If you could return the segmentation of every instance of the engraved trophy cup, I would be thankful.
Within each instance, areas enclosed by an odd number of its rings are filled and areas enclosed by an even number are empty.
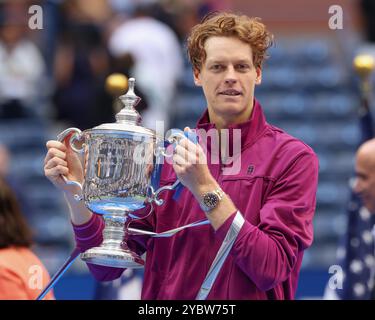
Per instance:
[[[121,111],[116,114],[116,122],[102,125],[83,131],[76,128],[69,128],[58,135],[58,140],[63,141],[68,138],[67,145],[76,152],[83,154],[84,184],[64,179],[69,184],[77,184],[83,192],[79,195],[75,195],[76,201],[83,201],[89,210],[98,214],[102,214],[105,222],[105,227],[103,231],[103,241],[100,246],[92,248],[81,254],[81,259],[89,263],[106,266],[126,268],[139,268],[145,264],[141,257],[127,247],[128,231],[128,225],[133,218],[138,218],[132,213],[154,202],[157,205],[161,205],[163,201],[157,197],[161,191],[181,188],[182,184],[178,180],[172,185],[156,189],[154,181],[156,168],[160,168],[160,160],[173,155],[166,152],[167,145],[172,144],[185,136],[181,130],[170,130],[171,134],[165,140],[158,136],[154,131],[141,126],[141,118],[139,114],[134,108],[141,99],[134,94],[135,78],[129,78],[129,88],[126,94],[119,97],[123,105]]]

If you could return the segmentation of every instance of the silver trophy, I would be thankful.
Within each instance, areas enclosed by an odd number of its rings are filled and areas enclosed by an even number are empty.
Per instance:
[[[68,128],[58,135],[58,140],[63,141],[69,137],[68,146],[78,153],[83,154],[84,181],[83,185],[77,182],[68,180],[64,177],[67,183],[78,185],[83,193],[75,195],[77,201],[83,201],[89,210],[98,214],[102,214],[105,221],[105,227],[103,231],[103,243],[98,247],[92,248],[81,254],[81,259],[88,263],[106,266],[126,268],[139,268],[144,266],[144,261],[140,256],[128,248],[127,241],[129,235],[128,226],[132,220],[140,218],[134,212],[151,204],[161,205],[163,201],[157,197],[163,190],[171,190],[183,187],[177,179],[173,185],[157,188],[155,182],[156,169],[160,168],[161,159],[172,156],[172,153],[167,153],[167,145],[173,144],[184,136],[183,131],[174,129],[166,140],[156,136],[154,131],[140,126],[141,118],[139,114],[134,108],[141,99],[134,94],[135,78],[129,78],[129,88],[126,94],[119,97],[123,105],[123,109],[117,114],[115,123],[105,124],[83,131],[76,128]]]

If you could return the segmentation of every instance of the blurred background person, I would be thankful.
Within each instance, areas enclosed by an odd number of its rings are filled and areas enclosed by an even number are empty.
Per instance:
[[[87,6],[87,1],[78,0],[64,1],[60,7],[60,11],[57,35],[58,39],[54,60],[53,72],[55,83],[55,88],[53,98],[53,103],[55,107],[55,119],[64,122],[69,126],[73,126],[84,130],[105,122],[113,122],[112,98],[105,92],[104,87],[105,78],[110,72],[110,59],[102,35],[102,29],[111,13],[107,1],[98,0],[92,1]]]
[[[25,216],[28,221],[35,210],[28,199],[25,195],[23,191],[22,184],[15,175],[11,174],[10,164],[11,160],[11,154],[7,146],[0,143],[0,179],[3,179],[12,190],[16,198],[21,210],[25,215]]]
[[[105,81],[110,73],[122,73],[129,77],[133,62],[130,56],[115,57],[111,56],[107,48],[105,35],[112,15],[111,5],[105,0],[92,0],[89,7],[86,0],[73,0],[63,2],[61,6],[58,28],[58,40],[54,61],[54,78],[56,84],[53,99],[56,112],[55,119],[83,130],[91,128],[100,124],[115,121],[115,115],[119,110],[113,110],[113,98],[105,89]],[[136,92],[142,99],[136,110],[142,114],[147,108],[147,103],[143,93],[137,87]],[[118,95],[126,93],[126,89]]]
[[[183,57],[182,48],[174,31],[166,24],[152,17],[153,7],[146,1],[135,4],[131,17],[127,17],[124,22],[117,26],[109,36],[108,45],[111,54],[118,59],[126,55],[131,56],[134,61],[134,65],[130,73],[136,80],[139,87],[145,94],[149,103],[149,107],[144,114],[143,119],[143,125],[155,130],[155,121],[164,121],[164,131],[169,130],[170,116],[170,111],[173,105],[173,101],[178,80],[181,75],[183,66]]]
[[[364,257],[364,262],[369,265],[369,277],[366,284],[370,299],[375,301],[375,244],[374,246],[375,238],[375,137],[361,145],[357,153],[356,160],[356,178],[354,186],[355,191],[363,202],[364,208],[368,210],[369,215],[366,216],[372,226],[372,232],[367,234],[362,234],[363,239],[370,245],[371,249],[370,253]]]
[[[338,265],[340,269],[334,282],[328,283],[324,295],[324,299],[329,300],[371,300],[375,299],[375,250],[374,242],[375,236],[375,137],[363,143],[358,149],[356,154],[355,169],[355,179],[351,182],[352,193],[348,207],[348,227],[338,251]]]
[[[374,138],[362,144],[357,152],[356,159],[356,178],[354,186],[354,191],[358,194],[367,210],[372,214],[375,215],[375,138]]]
[[[23,217],[17,201],[12,191],[3,178],[0,178],[0,299],[15,300],[35,300],[50,279],[49,274],[40,260],[31,250],[32,240],[32,233]],[[55,299],[51,291],[46,297],[47,300]]]
[[[18,118],[44,116],[46,112],[45,106],[43,100],[48,91],[45,85],[44,90],[40,90],[41,85],[45,83],[46,68],[42,54],[39,49],[30,38],[29,30],[27,27],[27,11],[28,7],[26,1],[5,1],[0,4],[0,113],[0,118]]]

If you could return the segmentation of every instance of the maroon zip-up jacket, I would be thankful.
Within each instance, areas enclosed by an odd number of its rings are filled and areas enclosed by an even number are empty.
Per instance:
[[[226,168],[223,163],[210,163],[217,151],[212,147],[209,138],[207,144],[207,155],[209,169],[223,190],[232,200],[246,220],[209,294],[208,299],[294,299],[304,250],[312,244],[313,236],[313,219],[315,208],[318,177],[318,158],[310,147],[279,129],[267,123],[259,103],[254,99],[254,108],[249,121],[229,128],[229,138],[230,152],[237,153],[232,143],[239,143],[239,137],[234,134],[234,129],[240,129],[241,143],[238,154],[233,154],[239,168],[233,165]],[[139,253],[147,252],[142,299],[194,299],[227,232],[235,215],[234,212],[216,232],[210,224],[184,230],[169,238],[150,238],[134,235],[128,246]],[[173,192],[164,192],[162,197],[167,201],[161,206],[156,208],[149,218],[139,221],[131,226],[157,232],[161,232],[203,219],[205,215],[198,203],[189,190],[185,188],[177,201],[172,200]],[[77,244],[82,251],[100,244],[102,240],[103,221],[101,216],[94,214],[91,220],[84,225],[74,227]],[[97,280],[106,281],[118,278],[125,269],[106,267],[87,264],[90,270]],[[176,178],[173,167],[167,163],[162,166],[161,185],[172,184]],[[207,131],[215,126],[208,121],[208,114],[207,110],[198,122],[197,129]]]

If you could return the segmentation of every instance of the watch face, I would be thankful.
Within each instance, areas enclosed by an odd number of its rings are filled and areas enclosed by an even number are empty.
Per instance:
[[[210,208],[215,208],[218,203],[219,199],[217,195],[214,193],[208,193],[204,195],[203,201],[206,206]]]

